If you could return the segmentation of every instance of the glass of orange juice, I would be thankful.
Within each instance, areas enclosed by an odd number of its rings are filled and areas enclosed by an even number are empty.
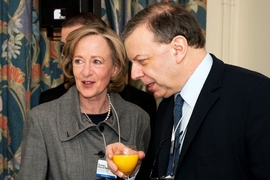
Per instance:
[[[122,148],[114,154],[113,159],[113,161],[121,172],[123,172],[126,176],[128,180],[129,178],[129,176],[135,168],[137,164],[138,160],[138,156],[136,146],[132,145],[129,145]]]

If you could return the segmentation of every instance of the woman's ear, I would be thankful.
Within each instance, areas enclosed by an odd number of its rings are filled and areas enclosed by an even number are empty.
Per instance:
[[[114,66],[113,71],[111,77],[113,77],[118,73],[119,69],[119,67],[118,66]]]
[[[180,63],[181,61],[186,55],[188,47],[188,44],[186,38],[184,36],[178,35],[179,36],[175,36],[171,42],[172,48],[173,46],[175,56],[177,56],[177,63]]]

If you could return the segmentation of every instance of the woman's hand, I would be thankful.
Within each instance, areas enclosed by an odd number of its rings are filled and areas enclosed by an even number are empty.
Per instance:
[[[108,167],[112,173],[121,178],[125,177],[125,174],[123,172],[119,171],[117,166],[114,164],[113,159],[113,155],[118,151],[124,147],[125,147],[125,145],[121,143],[117,142],[118,143],[115,143],[107,145],[106,150],[106,158],[108,165]],[[141,160],[145,157],[145,153],[142,151],[138,151],[138,162],[135,169],[134,170],[131,174],[130,177],[134,176],[138,171],[141,165]]]

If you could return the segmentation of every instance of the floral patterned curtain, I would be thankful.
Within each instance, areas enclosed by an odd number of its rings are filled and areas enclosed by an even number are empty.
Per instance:
[[[38,7],[38,0],[15,0],[11,1],[5,0],[0,0],[0,26],[1,30],[0,37],[1,49],[0,64],[0,179],[14,179],[19,171],[23,123],[29,110],[38,104],[39,96],[42,91],[56,85],[58,81],[63,81],[61,75],[62,73],[61,68],[60,58],[56,55],[59,48],[57,46],[58,42],[50,41],[46,38],[46,32],[40,30],[39,26]]]
[[[40,70],[38,70],[37,74],[32,73],[32,69],[39,69],[37,64],[39,51],[37,14],[34,10],[34,5],[32,1],[9,1],[1,0],[1,11],[0,22],[1,32],[0,36],[1,48],[0,83],[0,141],[0,179],[11,179],[15,176],[19,169],[20,159],[22,126],[25,119],[26,114],[30,108],[31,94],[34,94],[35,88],[32,88],[36,82],[38,82]]]
[[[30,109],[38,104],[40,93],[45,90],[63,83],[63,77],[61,67],[62,62],[60,54],[60,43],[58,40],[54,41],[49,40],[45,30],[39,28],[39,14],[38,10],[39,0],[0,0],[0,43],[1,47],[0,56],[0,146],[0,180],[15,179],[20,167],[20,160],[22,133],[23,124],[25,120],[27,113]],[[126,22],[135,14],[149,4],[161,1],[162,0],[101,0],[102,7],[102,18],[120,35]],[[206,0],[179,0],[173,2],[180,3],[190,3],[191,10],[193,11],[200,22],[203,30],[205,31],[206,22]]]

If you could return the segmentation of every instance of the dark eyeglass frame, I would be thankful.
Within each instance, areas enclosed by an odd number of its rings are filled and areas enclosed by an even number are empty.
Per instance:
[[[65,44],[61,42],[60,45],[60,52],[62,56],[63,53],[63,49]]]

